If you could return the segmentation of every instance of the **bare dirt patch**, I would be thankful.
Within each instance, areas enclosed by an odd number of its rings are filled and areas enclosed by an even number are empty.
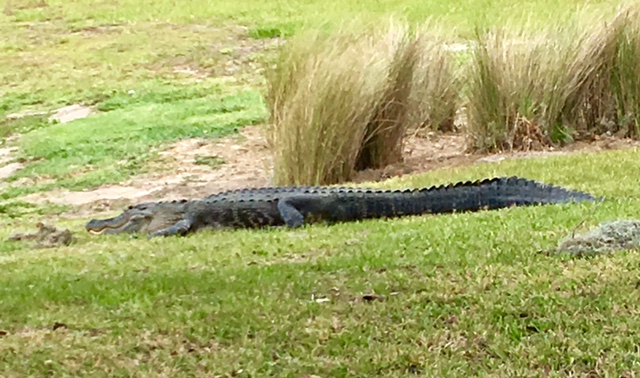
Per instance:
[[[94,109],[92,107],[88,107],[78,104],[74,104],[59,109],[48,119],[53,122],[66,123],[79,119],[85,118],[94,113]]]
[[[161,159],[154,163],[154,173],[135,176],[118,185],[107,185],[90,191],[74,192],[63,190],[32,194],[21,198],[27,202],[38,203],[49,202],[74,206],[76,215],[99,211],[111,210],[129,203],[167,199],[196,198],[231,189],[272,185],[269,175],[272,164],[262,127],[257,126],[244,127],[239,134],[215,140],[205,139],[186,139],[175,143],[161,153]],[[483,163],[491,163],[508,159],[550,156],[585,151],[599,151],[628,148],[640,146],[640,142],[612,137],[602,137],[590,143],[581,142],[559,149],[549,148],[538,151],[505,153],[485,155],[467,153],[464,136],[453,134],[427,134],[410,136],[406,141],[404,162],[381,169],[361,172],[353,181],[357,182],[378,181],[392,177],[438,169]]]

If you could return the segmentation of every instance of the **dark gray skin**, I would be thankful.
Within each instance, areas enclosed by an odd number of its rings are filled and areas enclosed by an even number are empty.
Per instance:
[[[226,228],[254,228],[275,226],[300,227],[305,224],[323,221],[329,223],[356,221],[364,219],[398,217],[430,213],[434,214],[497,209],[513,206],[524,206],[572,202],[593,201],[597,199],[589,194],[514,177],[509,177],[420,189],[387,191],[360,189],[343,191],[339,190],[317,190],[310,192],[306,189],[274,192],[273,188],[262,193],[254,191],[240,195],[210,196],[203,200],[145,203],[133,206],[117,217],[101,220],[91,220],[86,227],[90,233],[112,233],[137,232],[148,233],[150,238],[157,236],[184,235],[205,228],[221,229]]]

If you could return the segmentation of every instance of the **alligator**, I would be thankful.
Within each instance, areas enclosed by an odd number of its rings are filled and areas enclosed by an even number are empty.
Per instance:
[[[390,218],[426,214],[436,214],[499,209],[514,206],[525,206],[593,201],[598,199],[590,194],[522,178],[510,176],[414,189],[386,190],[378,189],[335,187],[273,187],[227,191],[196,200],[148,202],[132,206],[116,217],[105,219],[92,219],[85,225],[88,231],[95,234],[146,233],[149,238],[158,236],[185,235],[205,228],[220,229],[254,228],[283,226],[294,228],[317,222],[335,223],[377,218]]]
[[[203,202],[218,204],[233,204],[238,207],[245,203],[251,204],[257,214],[268,215],[272,213],[259,208],[262,202],[269,202],[290,196],[311,195],[325,195],[333,193],[347,194],[356,193],[380,193],[389,191],[381,189],[329,186],[273,186],[271,187],[249,188],[236,189],[220,192],[206,197],[201,200],[181,200],[141,203],[137,205],[128,207],[120,216],[101,220],[95,219],[88,222],[85,227],[91,234],[144,233],[151,233],[158,228],[154,222],[168,223],[164,218],[171,216],[175,213],[176,219],[180,219],[188,206],[192,208],[205,206]],[[264,227],[274,225],[272,221],[265,224],[229,225],[232,228]],[[280,221],[277,225],[283,225]]]

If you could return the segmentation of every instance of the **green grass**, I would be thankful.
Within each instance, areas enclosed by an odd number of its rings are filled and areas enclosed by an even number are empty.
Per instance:
[[[1,375],[81,374],[202,376],[231,374],[242,369],[246,376],[365,375],[403,376],[410,370],[429,376],[482,374],[531,376],[549,369],[556,376],[595,373],[603,376],[638,370],[640,362],[634,331],[640,324],[637,267],[640,257],[635,251],[587,259],[541,255],[584,220],[587,228],[603,220],[638,216],[640,191],[632,177],[637,177],[640,150],[623,151],[515,161],[433,172],[387,183],[383,186],[420,186],[501,174],[517,174],[584,190],[610,198],[602,204],[559,205],[465,214],[417,217],[388,221],[371,221],[332,226],[317,225],[294,231],[276,230],[199,233],[186,238],[144,240],[126,236],[98,237],[83,233],[79,220],[61,223],[79,232],[76,245],[48,250],[28,250],[8,241],[0,245],[0,262],[4,273],[0,279],[0,330],[6,332],[0,345]],[[0,233],[4,238],[12,229],[29,227],[29,217],[6,222]],[[373,293],[386,296],[383,301],[365,301],[362,296]]]
[[[242,50],[238,44],[249,38],[235,29],[210,26],[180,25],[157,23],[110,25],[99,24],[95,26],[73,27],[58,21],[26,23],[19,23],[0,17],[0,32],[11,37],[0,41],[0,65],[5,67],[0,74],[0,83],[11,83],[2,90],[3,95],[0,99],[0,115],[27,109],[46,110],[78,101],[91,104],[108,99],[116,93],[154,86],[158,80],[176,84],[198,85],[199,82],[210,85],[220,81],[216,77],[226,76],[231,85],[243,84],[243,73],[255,77],[255,70],[248,66],[258,58],[253,52]],[[227,70],[229,64],[239,67],[233,72]]]
[[[556,10],[567,10],[585,6],[585,2],[575,1],[543,0],[534,2],[516,3],[505,0],[494,1],[480,0],[443,2],[435,0],[420,1],[414,0],[380,2],[371,0],[362,2],[344,2],[337,0],[322,1],[282,0],[266,2],[243,2],[223,0],[214,3],[196,0],[186,1],[177,6],[171,0],[156,0],[151,3],[131,0],[124,0],[117,3],[104,2],[98,3],[86,0],[69,3],[62,0],[49,0],[46,7],[14,10],[13,18],[22,22],[42,21],[62,19],[68,25],[105,23],[142,22],[159,21],[177,23],[239,23],[274,28],[282,25],[290,27],[349,19],[355,16],[363,16],[373,18],[390,14],[402,15],[413,21],[420,21],[429,16],[435,16],[466,31],[474,26],[474,21],[479,19],[491,23],[502,23],[509,19],[520,21],[530,18],[532,14],[542,22],[554,21],[557,15]],[[586,6],[596,9],[606,9],[618,1],[589,1]]]

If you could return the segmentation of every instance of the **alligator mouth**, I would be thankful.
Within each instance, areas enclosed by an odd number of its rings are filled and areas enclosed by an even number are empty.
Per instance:
[[[105,227],[97,228],[92,228],[88,229],[88,232],[91,234],[96,235],[104,233],[107,230],[117,230],[121,228],[119,227],[115,227],[103,226]]]
[[[106,223],[100,223],[105,221],[96,220],[92,220],[87,224],[86,228],[89,233],[95,235],[106,233],[109,233],[110,230],[115,232],[122,231],[126,226],[128,222],[121,223],[114,225]]]

